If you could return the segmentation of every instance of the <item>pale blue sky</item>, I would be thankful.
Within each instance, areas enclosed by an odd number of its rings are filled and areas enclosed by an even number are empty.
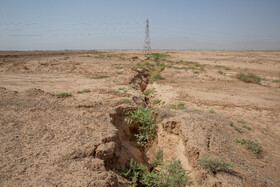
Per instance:
[[[145,21],[148,16],[150,22],[150,35],[153,49],[221,49],[226,50],[230,49],[239,50],[280,50],[280,0],[0,0],[0,50],[50,50],[73,49],[142,49],[144,44],[145,28]]]

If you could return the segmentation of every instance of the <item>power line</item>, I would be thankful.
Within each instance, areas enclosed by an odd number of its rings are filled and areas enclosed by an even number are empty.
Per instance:
[[[151,51],[151,45],[149,31],[149,21],[147,17],[146,24],[145,38],[144,43],[144,52],[146,53],[150,53]]]

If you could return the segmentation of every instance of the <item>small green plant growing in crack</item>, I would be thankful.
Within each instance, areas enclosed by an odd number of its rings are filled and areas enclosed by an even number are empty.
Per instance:
[[[131,104],[131,100],[127,98],[125,98],[121,100],[123,101],[122,102],[127,104]]]
[[[130,160],[127,164],[125,169],[121,172],[122,175],[130,181],[130,183],[133,187],[140,186],[162,187],[175,187],[184,186],[187,184],[190,177],[186,174],[184,170],[180,161],[181,160],[171,160],[166,162],[168,163],[164,163],[162,162],[159,166],[159,170],[155,169],[151,171],[148,170],[147,167],[140,163],[135,162],[134,160]]]
[[[147,186],[170,187],[175,187],[184,186],[187,184],[190,177],[187,175],[182,167],[180,160],[171,160],[169,161],[168,162],[164,164],[159,166],[159,170],[154,169],[150,172],[146,172],[143,176],[143,177],[140,181],[143,185]]]
[[[149,82],[151,84],[152,84],[157,80],[162,80],[163,78],[160,73],[164,70],[165,67],[166,66],[161,63],[156,63],[156,64],[144,61],[145,62],[138,62],[134,67],[133,65],[132,70],[137,71],[139,69],[144,69],[148,71],[150,75]]]
[[[131,159],[126,165],[125,169],[121,172],[121,176],[122,175],[129,180],[131,185],[134,187],[136,187],[143,176],[147,171],[147,167],[140,163],[138,163],[135,161]]]
[[[72,94],[65,92],[61,92],[63,93],[59,93],[55,95],[60,98],[64,98],[72,96]]]
[[[202,157],[198,162],[199,166],[202,168],[214,173],[221,171],[228,172],[231,170],[229,169],[235,167],[232,164],[225,162],[223,158],[219,157],[205,156],[207,157]]]
[[[249,139],[240,138],[236,138],[234,139],[235,141],[236,142],[246,146],[249,150],[255,154],[259,154],[261,151],[261,147],[258,143],[254,141]]]
[[[133,120],[134,122],[139,124],[139,133],[134,136],[137,138],[137,143],[139,146],[143,146],[147,143],[149,139],[153,138],[156,132],[156,125],[152,111],[147,107],[139,106],[136,110],[128,111],[126,114],[129,118]]]
[[[77,94],[88,93],[92,92],[88,89],[83,89],[85,90],[81,90],[77,92]]]
[[[155,155],[154,159],[149,162],[150,165],[154,168],[158,166],[163,164],[163,151],[162,150],[158,150]]]

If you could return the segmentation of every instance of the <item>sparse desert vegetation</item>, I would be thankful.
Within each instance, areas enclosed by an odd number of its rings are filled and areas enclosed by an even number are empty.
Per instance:
[[[116,186],[120,185],[150,186],[279,186],[280,160],[279,125],[279,85],[280,53],[276,51],[198,51],[194,50],[170,51],[153,51],[149,54],[134,50],[74,51],[25,51],[0,52],[0,103],[1,143],[0,147],[2,164],[0,168],[0,186],[44,186],[64,184],[68,186]]]
[[[131,104],[131,100],[126,98],[121,100],[123,101],[121,102],[123,102],[127,104]]]
[[[234,122],[230,122],[230,126],[234,128],[233,129],[240,133],[242,133],[243,132],[241,128],[234,124]]]
[[[85,89],[78,91],[77,94],[89,93],[92,92],[88,89]]]
[[[56,96],[60,98],[64,98],[72,96],[72,94],[71,93],[64,92],[56,94]]]
[[[217,112],[213,109],[211,109],[210,108],[209,113],[215,114]]]
[[[232,164],[225,162],[223,158],[222,157],[218,157],[206,156],[207,157],[202,157],[198,162],[198,163],[201,168],[205,169],[214,173],[221,171],[229,172],[233,166]]]
[[[236,142],[241,144],[245,146],[251,151],[255,154],[259,154],[261,150],[261,146],[255,141],[249,139],[239,138],[235,138],[235,140]]]
[[[248,130],[252,130],[252,127],[248,125],[242,125],[242,127]]]
[[[177,109],[181,110],[186,108],[184,104],[185,103],[181,103],[181,102],[177,104],[171,104],[169,107],[173,109]]]
[[[161,102],[161,100],[159,99],[155,99],[157,100],[153,100],[153,104],[160,104]]]
[[[261,77],[258,76],[252,73],[246,74],[240,73],[236,75],[237,79],[238,79],[244,82],[249,83],[254,83],[259,84],[261,80]]]
[[[130,160],[127,165],[125,169],[122,173],[122,175],[130,180],[130,184],[132,184],[132,186],[137,186],[141,185],[148,186],[168,186],[173,187],[182,186],[186,185],[190,177],[186,175],[181,163],[179,160],[171,160],[166,163],[160,162],[162,163],[158,163],[160,170],[152,169],[154,170],[150,171],[143,165],[132,160]]]

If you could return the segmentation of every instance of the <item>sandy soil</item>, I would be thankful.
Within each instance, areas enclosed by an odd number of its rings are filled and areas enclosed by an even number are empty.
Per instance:
[[[31,51],[27,52],[0,52],[0,146],[0,186],[127,186],[129,182],[118,174],[128,160],[132,159],[145,164],[159,148],[163,150],[165,160],[180,159],[186,172],[191,176],[189,186],[280,186],[280,119],[280,52],[242,51],[157,51],[167,55],[166,65],[172,64],[173,68],[166,66],[161,73],[162,79],[148,85],[149,74],[145,71],[134,71],[130,68],[147,57],[141,51]],[[131,131],[134,124],[125,117],[125,112],[140,105],[148,105],[155,108],[157,119],[157,135],[147,148],[143,150],[136,146],[135,138]],[[198,167],[197,161],[206,155],[219,156],[236,166],[232,173],[221,172],[213,174]],[[235,142],[234,138],[245,138],[257,141],[262,147],[261,154],[255,155],[242,145]],[[235,78],[236,73],[253,73],[262,77],[260,84],[246,83]],[[186,108],[181,110],[170,108],[170,104],[183,103]],[[56,95],[63,92],[71,93],[71,97],[61,98]],[[148,96],[143,95],[145,89],[156,90]],[[229,124],[233,123],[243,131],[239,133]],[[198,65],[181,63],[185,61],[195,61]],[[84,89],[90,89],[90,93],[76,93]],[[122,99],[130,99],[132,103],[126,104]],[[251,130],[243,128],[243,124],[251,126]],[[160,104],[152,103],[156,99],[161,100]],[[175,67],[194,67],[180,69]]]

